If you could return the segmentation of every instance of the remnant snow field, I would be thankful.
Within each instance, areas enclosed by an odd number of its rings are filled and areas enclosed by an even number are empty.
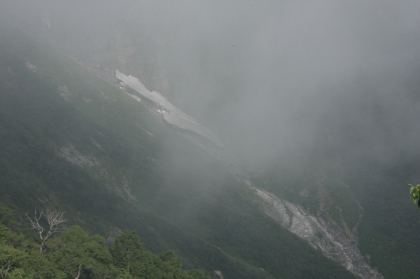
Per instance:
[[[188,115],[180,109],[176,107],[157,91],[149,91],[137,78],[130,75],[125,75],[116,69],[115,76],[123,85],[132,89],[145,98],[151,101],[161,108],[158,111],[158,113],[162,114],[165,121],[172,125],[173,125],[182,129],[191,131],[199,135],[208,139],[220,147],[223,146],[214,132],[202,126],[192,117]]]

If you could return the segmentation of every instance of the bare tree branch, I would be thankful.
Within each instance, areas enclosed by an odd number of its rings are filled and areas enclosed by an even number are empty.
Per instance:
[[[29,211],[25,214],[27,217],[29,219],[31,228],[37,230],[40,236],[41,241],[43,238],[42,234],[44,230],[44,228],[39,224],[39,220],[41,219],[43,212],[43,210],[41,210],[38,214],[36,208],[34,211],[34,215],[33,220],[28,216]],[[42,252],[42,247],[41,250]]]
[[[41,242],[40,249],[41,253],[46,240],[54,233],[62,231],[59,225],[67,221],[63,216],[65,212],[57,211],[51,208],[47,208],[44,213],[42,209],[38,214],[36,208],[34,211],[34,215],[33,219],[28,216],[29,211],[26,214],[27,218],[29,219],[31,228],[38,231]],[[49,227],[49,229],[45,236],[43,236],[44,228],[40,225],[39,221],[41,217],[45,218]]]
[[[53,233],[62,231],[61,230],[61,225],[59,228],[59,225],[67,221],[63,216],[66,213],[64,212],[56,211],[56,210],[49,208],[47,208],[45,215],[45,217],[49,226],[49,230],[47,234],[50,235]]]

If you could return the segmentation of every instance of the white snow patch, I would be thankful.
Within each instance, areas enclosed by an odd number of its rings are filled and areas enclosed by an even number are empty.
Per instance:
[[[210,140],[220,147],[223,146],[216,135],[210,130],[206,128],[201,126],[194,118],[188,115],[180,109],[176,107],[172,104],[163,96],[159,92],[155,91],[150,92],[137,78],[130,75],[125,75],[117,70],[116,71],[115,77],[122,82],[123,87],[129,87],[137,92],[142,96],[153,102],[161,108],[155,112],[162,114],[165,121],[169,123],[182,129],[189,130]]]

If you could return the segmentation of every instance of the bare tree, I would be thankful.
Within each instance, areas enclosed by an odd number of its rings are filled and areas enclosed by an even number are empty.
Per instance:
[[[62,226],[61,224],[67,221],[63,216],[65,212],[61,212],[50,208],[48,208],[44,211],[42,208],[38,213],[36,209],[34,211],[34,217],[32,218],[28,216],[29,211],[26,214],[27,218],[29,219],[31,228],[38,231],[41,242],[40,249],[40,253],[41,253],[46,240],[54,233],[61,231]],[[47,223],[49,228],[45,236],[43,234],[45,228],[40,225],[39,221],[43,216]]]

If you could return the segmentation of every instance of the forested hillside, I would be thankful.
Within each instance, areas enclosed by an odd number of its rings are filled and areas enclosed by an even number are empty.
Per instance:
[[[5,278],[120,278],[206,278],[201,270],[183,271],[181,260],[176,258],[172,251],[167,251],[157,256],[144,250],[135,231],[122,231],[113,244],[107,245],[104,238],[98,235],[88,236],[80,226],[72,226],[62,231],[65,220],[62,213],[52,210],[41,211],[37,210],[32,217],[27,216],[32,223],[31,228],[36,230],[46,241],[42,242],[41,249],[38,249],[39,243],[33,239],[26,237],[22,234],[12,230],[7,226],[0,223],[0,277]],[[7,223],[16,230],[17,221],[13,219],[13,208],[0,204],[0,212],[1,222]],[[55,238],[49,238],[50,233],[56,233]],[[26,231],[22,227],[18,231]]]
[[[41,249],[37,249],[40,243],[19,233],[13,231],[4,224],[0,224],[0,249],[1,253],[0,260],[1,267],[0,274],[2,278],[187,278],[206,278],[201,270],[183,271],[181,260],[176,258],[172,251],[165,252],[158,256],[144,250],[135,231],[124,231],[116,238],[114,244],[106,245],[104,238],[98,235],[89,237],[79,226],[72,226],[62,232],[64,219],[62,213],[53,210],[41,211],[34,211],[34,217],[27,215],[28,219],[32,222],[31,229],[35,229],[46,241],[42,242]],[[13,218],[13,208],[0,204],[0,215],[3,221],[14,227],[18,223]],[[59,234],[55,235],[54,239],[48,237],[50,232]],[[22,231],[23,227],[17,230]]]

